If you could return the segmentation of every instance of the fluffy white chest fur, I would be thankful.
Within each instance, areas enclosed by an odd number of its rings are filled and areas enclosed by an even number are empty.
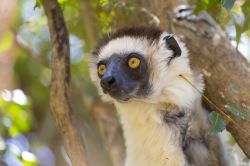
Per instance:
[[[120,116],[123,127],[125,139],[126,139],[127,155],[125,166],[181,166],[185,165],[185,157],[182,151],[179,140],[179,133],[171,127],[164,123],[159,110],[158,107],[153,104],[134,102],[128,105],[119,103],[115,103]]]

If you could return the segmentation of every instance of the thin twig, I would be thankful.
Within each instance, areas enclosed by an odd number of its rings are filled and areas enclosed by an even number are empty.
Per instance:
[[[23,40],[14,32],[13,32],[15,35],[15,45],[23,50],[28,53],[28,55],[32,56],[32,58],[36,60],[39,64],[41,64],[46,67],[49,68],[50,68],[50,67],[47,61],[44,60],[39,53],[35,52],[31,47],[29,47],[28,43],[27,43]]]

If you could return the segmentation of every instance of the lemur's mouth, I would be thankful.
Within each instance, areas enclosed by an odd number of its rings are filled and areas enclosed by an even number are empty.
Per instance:
[[[123,91],[118,91],[120,92],[114,91],[107,91],[103,90],[104,93],[109,95],[116,100],[120,102],[126,102],[128,101],[133,97],[129,95],[130,94]]]
[[[131,99],[129,98],[124,98],[126,99],[122,99],[116,100],[119,102],[124,103],[129,101]]]

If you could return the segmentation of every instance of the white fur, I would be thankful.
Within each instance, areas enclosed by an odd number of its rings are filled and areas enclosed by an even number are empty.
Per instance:
[[[146,53],[149,44],[146,39],[140,38],[136,38],[126,37],[126,36],[122,38],[118,38],[110,41],[106,46],[102,48],[100,52],[99,57],[100,60],[103,59],[107,58],[111,56],[115,53],[119,54],[124,53],[132,52],[136,52],[144,54]]]
[[[173,103],[180,107],[185,107],[192,108],[196,99],[200,97],[200,95],[189,83],[179,76],[181,74],[193,84],[201,91],[203,90],[203,84],[201,78],[200,80],[194,77],[189,65],[188,52],[184,44],[175,37],[182,51],[181,56],[174,58],[168,65],[168,59],[173,55],[172,50],[166,48],[166,43],[163,39],[168,33],[163,33],[158,41],[151,43],[146,39],[144,38],[122,37],[111,41],[101,49],[98,58],[91,59],[90,66],[90,72],[92,80],[96,83],[99,93],[104,101],[108,101],[114,103],[119,113],[123,127],[126,141],[127,153],[126,166],[183,166],[185,159],[180,146],[178,143],[178,133],[174,132],[172,128],[163,123],[159,109],[163,103]],[[97,69],[96,64],[101,60],[109,57],[115,54],[124,53],[124,52],[140,52],[147,60],[150,73],[150,82],[153,86],[152,94],[144,99],[135,99],[125,103],[119,103],[108,95],[104,94],[99,84],[100,80],[97,75]]]
[[[124,131],[124,135],[126,139],[127,155],[125,166],[180,166],[185,164],[185,158],[179,145],[179,139],[175,139],[179,137],[179,133],[173,132],[172,128],[165,125],[162,121],[160,117],[159,106],[154,104],[150,104],[141,102],[133,102],[130,104],[126,104],[116,103],[117,110],[120,116]]]

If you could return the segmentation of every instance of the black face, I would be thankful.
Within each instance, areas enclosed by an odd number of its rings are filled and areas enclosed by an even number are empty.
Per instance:
[[[143,56],[137,53],[131,53],[129,54],[117,55],[113,55],[108,59],[99,62],[98,67],[98,74],[101,79],[100,84],[102,88],[104,93],[107,93],[114,98],[120,101],[126,101],[132,98],[138,97],[142,97],[149,93],[149,76],[147,64]]]

